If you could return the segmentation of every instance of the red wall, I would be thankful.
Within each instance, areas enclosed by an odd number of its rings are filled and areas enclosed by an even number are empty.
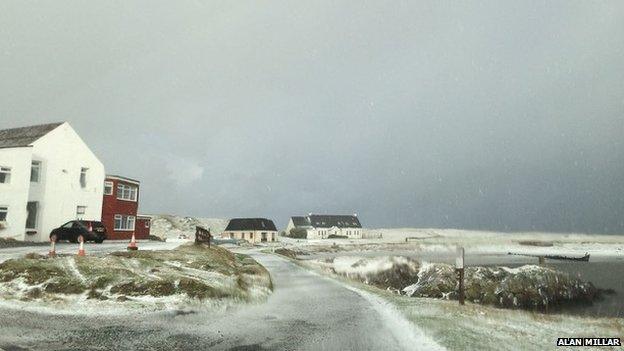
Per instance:
[[[150,234],[151,223],[151,219],[149,218],[143,217],[139,217],[136,222],[135,229],[135,238],[138,239],[148,239],[148,238]]]
[[[107,233],[107,238],[110,240],[116,240],[125,239],[130,240],[134,231],[114,231],[114,215],[118,214],[125,215],[137,216],[138,207],[138,203],[140,196],[140,186],[135,183],[107,177],[106,181],[113,182],[113,191],[111,195],[103,195],[102,221],[106,227]],[[120,183],[137,186],[137,201],[117,200],[117,184]],[[137,220],[135,218],[135,231],[139,225]]]

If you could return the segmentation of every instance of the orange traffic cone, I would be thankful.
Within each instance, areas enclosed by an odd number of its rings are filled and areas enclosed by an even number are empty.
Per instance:
[[[56,255],[55,247],[56,237],[53,236],[51,239],[50,237],[51,245],[48,255],[50,257],[55,257]]]
[[[84,256],[86,255],[84,247],[84,240],[81,235],[81,237],[79,237],[80,246],[79,247],[78,256]]]
[[[127,248],[129,250],[138,250],[138,248],[136,242],[135,235],[133,232],[131,240]]]

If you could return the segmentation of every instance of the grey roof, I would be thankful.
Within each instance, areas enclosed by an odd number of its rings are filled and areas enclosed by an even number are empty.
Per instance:
[[[309,222],[308,218],[301,216],[293,216],[291,218],[295,227],[310,227],[311,225],[310,220]]]
[[[357,216],[353,215],[311,215],[307,217],[311,225],[316,228],[329,228],[333,227],[344,228],[362,228],[361,224]]]
[[[256,230],[278,231],[273,221],[269,219],[263,218],[235,218],[230,220],[225,230],[226,231]]]
[[[27,147],[37,140],[64,123],[62,122],[56,122],[58,123],[53,123],[9,129],[0,130],[0,148]]]

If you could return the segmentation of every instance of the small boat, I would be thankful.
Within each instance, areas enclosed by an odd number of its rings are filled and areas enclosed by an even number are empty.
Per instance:
[[[590,257],[589,253],[585,253],[585,255],[581,257],[572,257],[557,255],[545,255],[544,257],[548,259],[559,260],[568,260],[573,261],[588,262]]]
[[[559,255],[546,255],[528,254],[516,253],[508,252],[509,255],[515,255],[533,257],[539,257],[537,258],[543,257],[547,259],[558,260],[565,260],[581,262],[589,262],[590,254],[586,253],[585,254],[584,256],[580,257],[575,257]]]

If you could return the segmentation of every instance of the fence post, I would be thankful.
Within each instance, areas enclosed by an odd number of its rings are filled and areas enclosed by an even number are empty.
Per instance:
[[[458,279],[459,284],[458,289],[459,289],[458,294],[459,305],[464,305],[464,267],[464,247],[457,247],[456,267],[456,271]]]
[[[206,230],[206,229],[202,227],[196,226],[196,229],[195,244],[198,244],[206,242],[208,243],[208,246],[210,249],[211,243],[210,243],[212,236],[210,232],[210,229]]]

